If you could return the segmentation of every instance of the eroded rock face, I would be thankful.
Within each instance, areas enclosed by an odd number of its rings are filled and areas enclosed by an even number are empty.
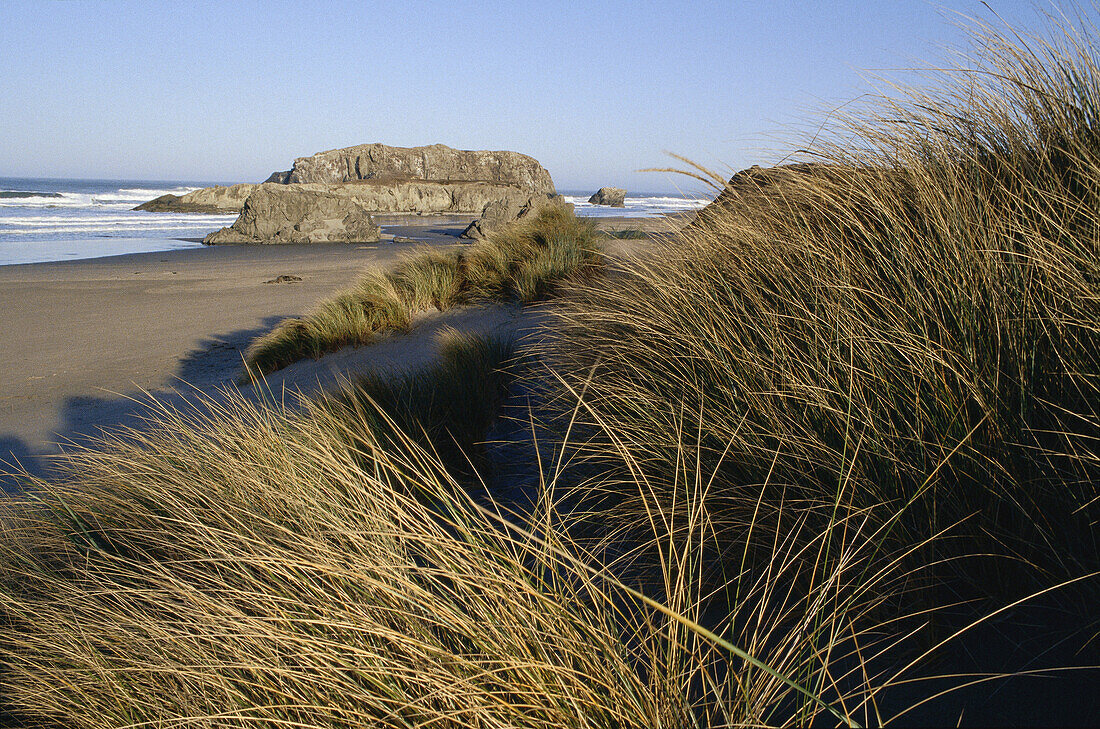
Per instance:
[[[214,214],[223,214],[241,211],[247,198],[258,185],[243,183],[229,186],[216,186],[193,191],[180,196],[168,194],[159,197],[135,207],[134,210],[157,212],[190,212]]]
[[[361,242],[377,242],[380,238],[380,231],[366,207],[346,195],[324,189],[312,189],[307,186],[266,183],[258,186],[248,198],[240,215],[233,225],[206,236],[203,244],[243,243],[282,244],[332,242],[352,243]]]
[[[529,196],[522,202],[498,200],[489,202],[482,210],[481,217],[473,221],[462,233],[461,237],[469,239],[478,239],[483,238],[511,222],[528,216],[547,204],[558,204],[566,206],[572,212],[572,203],[566,203],[561,195],[552,195],[542,194]]]
[[[277,171],[272,173],[264,182],[283,184],[288,184],[290,181],[290,170],[286,171]]]
[[[495,202],[507,205],[522,205],[531,194],[514,186],[481,182],[466,182],[440,183],[417,181],[395,182],[383,182],[368,180],[337,185],[303,185],[306,187],[331,190],[355,199],[374,212],[392,212],[480,214],[488,204]]]
[[[359,180],[461,182],[479,181],[519,187],[531,193],[556,193],[550,175],[537,161],[526,155],[509,151],[477,151],[457,150],[441,144],[413,148],[393,147],[381,144],[365,144],[315,154],[310,157],[297,158],[289,173],[274,173],[268,180],[272,182],[301,183],[341,183]]]
[[[625,200],[626,190],[621,188],[609,187],[602,187],[587,200],[590,204],[614,207],[625,207]]]

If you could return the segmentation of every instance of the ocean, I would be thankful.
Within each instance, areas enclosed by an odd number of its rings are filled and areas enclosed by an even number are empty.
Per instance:
[[[202,246],[194,240],[235,221],[236,215],[211,215],[156,213],[131,210],[136,205],[167,193],[180,194],[214,183],[114,180],[12,178],[0,177],[0,265],[90,258],[128,253],[160,251]]]
[[[636,193],[628,191],[622,208],[615,208],[590,204],[588,200],[595,191],[566,190],[560,191],[566,201],[573,204],[577,217],[595,216],[608,217],[652,217],[664,214],[698,210],[713,200],[713,193],[711,197],[642,192]]]
[[[81,259],[141,252],[150,252],[199,247],[202,236],[233,223],[237,215],[155,213],[132,210],[136,205],[167,193],[179,194],[215,183],[203,182],[19,178],[0,177],[0,265]],[[696,209],[707,203],[707,199],[661,194],[628,194],[624,209],[595,206],[586,203],[591,192],[563,191],[565,199],[574,203],[577,216],[650,216]]]

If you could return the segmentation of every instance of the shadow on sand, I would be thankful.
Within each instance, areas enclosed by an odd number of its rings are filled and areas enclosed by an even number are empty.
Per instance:
[[[225,387],[236,389],[236,380],[243,369],[243,355],[250,343],[276,326],[282,317],[268,317],[256,328],[238,330],[205,338],[181,359],[171,382],[158,389],[147,392],[137,391],[96,396],[72,396],[65,401],[58,414],[54,440],[62,451],[90,443],[103,432],[121,429],[141,429],[153,403],[175,409],[202,408],[202,402],[215,403],[223,400]],[[36,450],[23,439],[13,434],[1,434],[0,439],[0,490],[11,493],[20,489],[24,480],[23,473],[38,477],[48,476],[55,471],[52,464],[57,452]],[[245,395],[252,397],[252,387],[242,389]]]

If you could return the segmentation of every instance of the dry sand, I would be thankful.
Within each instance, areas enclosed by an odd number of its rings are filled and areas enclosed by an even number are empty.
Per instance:
[[[147,393],[175,404],[232,384],[241,371],[242,354],[250,342],[285,317],[299,315],[353,280],[365,267],[389,266],[421,244],[384,242],[375,245],[223,246],[120,256],[80,261],[0,266],[0,407],[0,461],[20,464],[32,473],[43,473],[50,455],[105,428],[137,424],[144,407],[138,401]],[[445,325],[463,329],[490,330],[523,326],[519,310],[500,308],[490,311],[466,311],[425,317],[412,335],[399,335],[372,347],[349,348],[314,362],[299,363],[269,378],[269,386],[278,393],[284,387],[306,391],[335,385],[342,377],[361,370],[412,367],[431,359],[435,335]],[[454,236],[465,223],[436,218],[383,221],[391,235],[416,237],[436,245],[463,245]],[[600,226],[617,229],[665,229],[666,221],[647,219],[605,219]],[[280,276],[300,276],[300,283],[265,283]],[[14,480],[2,477],[0,487]],[[638,242],[623,241],[625,249]]]
[[[67,262],[0,266],[0,343],[0,460],[17,459],[31,471],[41,471],[41,455],[58,452],[58,442],[97,432],[102,425],[131,424],[140,408],[131,400],[145,392],[166,394],[195,387],[206,390],[232,382],[241,369],[241,354],[251,340],[286,317],[303,314],[316,302],[348,284],[366,267],[390,265],[416,246],[385,243],[372,245],[256,246],[210,247]],[[264,283],[280,276],[300,276],[300,283]]]

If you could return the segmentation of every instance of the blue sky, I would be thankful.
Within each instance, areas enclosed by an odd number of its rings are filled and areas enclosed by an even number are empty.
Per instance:
[[[294,157],[369,141],[408,147],[439,142],[466,149],[510,149],[530,154],[551,171],[559,190],[615,185],[660,192],[691,184],[669,174],[637,172],[640,168],[671,165],[666,149],[725,172],[778,159],[829,108],[873,89],[870,77],[945,58],[942,48],[966,43],[953,12],[993,19],[981,2],[730,0],[723,2],[431,2],[140,2],[136,0],[0,0],[0,176],[256,181],[290,165]],[[1040,20],[1031,1],[988,0],[988,5],[1009,22],[1037,28]]]

